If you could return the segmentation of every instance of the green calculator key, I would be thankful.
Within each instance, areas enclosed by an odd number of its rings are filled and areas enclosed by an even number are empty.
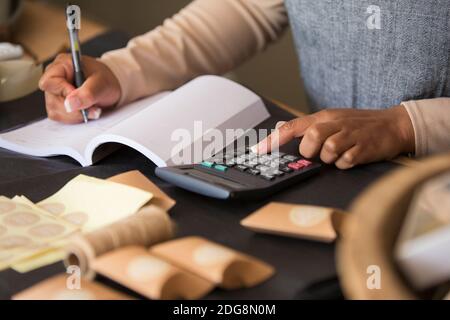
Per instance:
[[[217,165],[213,167],[215,168],[213,169],[215,169],[222,172],[226,172],[228,169],[228,167],[221,165]]]
[[[213,162],[203,161],[201,165],[208,168],[212,168],[214,167],[214,163]]]

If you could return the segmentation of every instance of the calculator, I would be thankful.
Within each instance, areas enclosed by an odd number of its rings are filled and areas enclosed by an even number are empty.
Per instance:
[[[157,168],[155,173],[160,178],[178,187],[209,197],[220,199],[240,199],[265,197],[290,186],[319,172],[321,164],[294,155],[277,152],[261,155],[252,152],[250,148],[242,150],[235,150],[227,153],[223,152],[198,164],[161,168]]]

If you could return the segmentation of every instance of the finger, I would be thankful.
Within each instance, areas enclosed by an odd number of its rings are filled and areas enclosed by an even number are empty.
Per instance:
[[[48,73],[44,74],[39,83],[39,87],[42,91],[51,93],[55,95],[68,96],[75,88],[70,82],[72,81],[64,74],[63,67],[60,65],[53,68],[52,67],[52,71],[49,75]]]
[[[98,103],[103,93],[104,88],[102,82],[98,80],[98,78],[94,76],[87,79],[85,83],[79,88],[73,91],[66,99],[64,103],[67,112],[72,112],[90,108]]]
[[[46,92],[46,106],[48,117],[51,120],[68,124],[72,124],[81,123],[83,119],[80,113],[74,113],[68,114],[64,109],[63,105],[64,101],[63,97],[52,95]]]
[[[280,129],[285,123],[286,125],[286,121],[279,121],[276,125],[275,129]]]
[[[67,64],[62,62],[55,62],[47,67],[46,71],[39,81],[39,86],[42,91],[49,92],[58,95],[66,96],[76,88],[72,85],[73,79],[73,71],[71,66],[67,66]]]
[[[314,122],[315,116],[311,115],[289,121],[276,130],[268,137],[259,143],[257,147],[258,154],[263,154],[268,153],[274,150],[287,143],[293,139],[303,136],[305,130]]]
[[[344,152],[352,148],[356,143],[356,138],[354,134],[352,134],[345,130],[342,130],[337,133],[329,137],[325,142],[321,151],[320,157],[322,161],[328,164],[332,164],[338,160]]]
[[[88,119],[91,120],[96,120],[100,119],[100,118],[102,114],[102,109],[97,107],[93,107],[88,110]]]
[[[354,167],[359,164],[360,164],[364,163],[361,161],[363,156],[363,149],[361,145],[356,145],[345,152],[336,162],[336,166],[340,169],[345,170],[350,169]]]
[[[63,100],[63,98],[59,96],[56,96],[47,92],[45,92],[45,104],[48,117],[48,118],[52,120],[56,120],[56,115],[58,112],[58,104],[61,103],[57,100]]]
[[[285,123],[286,125],[286,121],[281,121],[277,122],[277,123],[275,127],[276,130],[280,129]],[[253,153],[258,153],[258,145],[256,145],[251,148],[251,149]]]
[[[41,91],[48,92],[52,94],[57,95],[64,97],[65,97],[71,94],[75,89],[75,87],[66,80],[63,78],[51,78],[42,85],[40,87]]]
[[[308,158],[312,158],[318,155],[321,150],[323,145],[328,138],[341,130],[342,126],[336,122],[326,122],[322,123],[317,123],[311,126],[307,129],[300,145],[300,152],[304,157]]]
[[[53,120],[54,121],[66,124],[76,124],[83,123],[83,118],[81,114],[82,113],[78,113],[68,114],[64,111],[54,111],[56,112],[49,113],[49,119]]]
[[[64,111],[59,111],[56,115],[56,121],[66,124],[79,124],[84,122],[84,120],[82,115],[80,112],[68,114],[63,110]]]

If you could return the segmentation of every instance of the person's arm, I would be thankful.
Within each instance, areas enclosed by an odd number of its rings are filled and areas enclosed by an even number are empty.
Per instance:
[[[196,0],[174,17],[165,21],[163,25],[148,33],[132,40],[126,48],[105,54],[101,59],[94,59],[86,56],[82,58],[83,68],[87,78],[85,84],[78,89],[73,87],[73,68],[70,54],[61,54],[47,68],[39,84],[41,90],[45,92],[47,113],[50,119],[61,122],[73,124],[83,122],[79,110],[89,110],[90,119],[99,119],[103,109],[126,103],[161,91],[173,89],[201,74],[219,74],[227,72],[263,48],[270,42],[276,40],[287,24],[287,14],[282,0]]]
[[[339,169],[348,169],[357,165],[391,159],[403,153],[414,153],[418,156],[424,156],[442,152],[450,151],[450,98],[437,98],[433,99],[404,102],[400,105],[388,109],[375,111],[348,109],[326,110],[282,124],[266,139],[262,141],[254,148],[255,152],[262,154],[272,151],[294,139],[302,138],[299,149],[301,154],[307,158],[319,156],[323,162],[336,165]]]
[[[119,81],[122,94],[119,104],[120,105],[157,92],[173,89],[201,74],[222,74],[232,69],[263,48],[270,42],[277,39],[288,23],[287,14],[282,0],[196,0],[172,18],[165,21],[163,25],[148,33],[132,39],[126,48],[107,53],[100,60],[108,66]]]
[[[414,129],[415,141],[415,155],[419,157],[447,151],[450,151],[450,98],[438,98],[432,99],[403,102],[402,104],[408,112]]]

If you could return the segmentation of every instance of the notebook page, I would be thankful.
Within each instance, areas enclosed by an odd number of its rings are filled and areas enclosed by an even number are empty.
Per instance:
[[[181,164],[173,161],[173,152],[180,143],[177,139],[177,135],[184,132],[192,138],[191,144],[186,146],[186,150],[191,148],[195,141],[202,139],[205,133],[215,128],[222,132],[226,129],[242,129],[247,130],[253,128],[265,120],[270,116],[260,97],[244,87],[227,79],[214,76],[202,76],[188,83],[145,110],[116,126],[103,135],[99,136],[92,141],[86,151],[92,153],[98,145],[108,141],[112,141],[128,145],[142,153],[150,159],[158,166],[163,167],[168,165]],[[191,158],[187,163],[191,164],[202,160],[201,155],[195,154],[195,158]],[[202,127],[200,132],[198,129],[200,122]]]
[[[84,159],[85,149],[91,139],[100,134],[101,134],[146,108],[167,95],[169,93],[161,93],[126,106],[104,113],[101,119],[84,124],[68,125],[60,123],[47,119],[35,123],[11,132],[0,134],[0,147],[13,151],[34,156],[40,156],[44,157],[58,155],[67,155],[72,157],[85,166],[90,159]]]

